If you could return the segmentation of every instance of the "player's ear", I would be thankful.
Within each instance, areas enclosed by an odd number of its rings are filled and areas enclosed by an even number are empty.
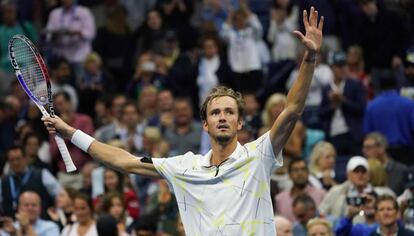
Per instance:
[[[243,118],[242,120],[241,118],[238,120],[237,129],[239,132],[242,128],[244,124]]]
[[[206,132],[208,132],[208,125],[206,120],[203,120],[202,123],[203,130]]]

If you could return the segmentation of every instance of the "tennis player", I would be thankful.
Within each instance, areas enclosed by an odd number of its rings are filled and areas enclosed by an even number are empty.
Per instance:
[[[59,117],[53,118],[42,118],[50,134],[58,132],[78,147],[89,154],[97,160],[109,166],[124,172],[138,174],[144,176],[165,178],[176,197],[185,231],[187,235],[275,235],[273,209],[270,193],[270,177],[274,169],[283,164],[281,151],[302,113],[313,75],[316,58],[321,47],[322,40],[323,16],[318,21],[318,12],[312,7],[309,13],[305,10],[303,14],[303,21],[305,28],[305,35],[298,31],[293,32],[306,48],[297,79],[287,96],[287,105],[268,132],[254,141],[243,146],[237,142],[237,133],[242,127],[243,104],[241,94],[225,87],[218,87],[213,90],[203,103],[201,110],[202,127],[210,136],[212,149],[205,155],[194,154],[190,152],[183,155],[167,158],[136,157],[125,151],[97,141],[80,130],[75,129],[64,122]]]

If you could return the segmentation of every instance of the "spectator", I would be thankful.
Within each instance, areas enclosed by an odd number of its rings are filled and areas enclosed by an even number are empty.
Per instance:
[[[282,216],[276,216],[274,220],[275,221],[276,229],[276,236],[293,236],[292,231],[292,224],[289,220]]]
[[[348,78],[346,70],[346,54],[341,51],[331,53],[328,57],[328,61],[334,74],[334,81],[323,88],[322,95],[322,100],[320,112],[323,128],[329,140],[335,148],[338,155],[354,155],[358,153],[363,138],[362,127],[363,120],[366,103],[366,92],[363,84],[359,81]]]
[[[330,189],[324,199],[319,206],[319,210],[322,216],[330,216],[338,218],[346,215],[346,206],[348,205],[346,201],[346,197],[358,197],[362,195],[360,194],[376,191],[376,188],[369,184],[368,163],[366,159],[360,156],[355,156],[350,158],[348,162],[346,167],[347,175],[347,181],[341,184],[336,185]],[[393,195],[394,194],[391,189],[386,189],[388,190],[382,192]]]
[[[315,203],[311,197],[305,194],[301,194],[303,195],[298,195],[294,200],[292,204],[292,209],[296,219],[297,219],[293,226],[293,235],[296,236],[306,236],[308,235],[306,226],[309,221],[313,218],[317,217],[317,207]]]
[[[56,113],[64,120],[75,127],[85,130],[86,133],[92,134],[94,130],[92,119],[87,115],[74,112],[71,100],[69,94],[63,92],[59,92],[54,95],[54,105]],[[50,150],[52,158],[55,162],[57,166],[58,173],[57,174],[58,179],[61,184],[66,186],[70,186],[76,189],[80,189],[82,185],[82,176],[80,172],[68,174],[65,167],[64,162],[60,155],[56,142],[54,140],[53,136],[50,136],[49,140],[50,146]],[[84,152],[77,148],[70,142],[66,142],[67,147],[71,155],[71,157],[75,165],[78,169],[82,169],[83,165],[88,161],[88,158]]]
[[[363,48],[358,45],[352,45],[348,48],[347,53],[347,61],[348,73],[350,77],[351,78],[356,79],[361,81],[365,87],[367,91],[367,96],[368,100],[370,100],[374,97],[374,93],[371,82],[369,81],[371,80],[369,75],[365,70],[365,63],[364,59]]]
[[[80,190],[80,191],[88,196],[92,196],[92,174],[93,170],[97,168],[97,163],[93,161],[89,161],[91,162],[87,162],[83,167],[81,171],[82,175],[82,186]]]
[[[403,18],[400,13],[387,9],[379,0],[357,0],[359,6],[363,13],[363,15],[360,19],[360,23],[358,35],[358,44],[361,45],[364,50],[364,57],[366,64],[366,70],[373,75],[374,88],[377,89],[376,85],[375,76],[376,71],[383,69],[396,68],[402,64],[401,55],[408,44],[408,33],[407,22],[403,20]],[[383,32],[390,32],[385,37]]]
[[[311,186],[308,181],[309,177],[309,172],[306,165],[306,161],[297,159],[290,161],[288,169],[289,175],[293,183],[293,185],[291,189],[287,191],[283,191],[276,196],[276,212],[281,215],[293,222],[297,220],[292,210],[292,203],[296,197],[302,194],[307,194],[315,203],[317,206],[323,200],[326,193],[324,190]]]
[[[58,58],[51,61],[50,65],[51,69],[51,79],[52,95],[63,91],[69,94],[72,104],[74,112],[78,109],[79,101],[78,93],[73,85],[75,81],[72,70],[67,60],[63,58]]]
[[[310,89],[305,103],[305,107],[301,119],[305,126],[312,129],[322,129],[322,121],[320,117],[320,108],[322,101],[322,89],[326,86],[333,82],[334,75],[330,67],[322,61],[322,56],[317,58],[316,62],[317,61],[312,80]],[[296,53],[296,67],[290,74],[287,80],[286,85],[286,89],[290,89],[295,81],[299,72],[299,66],[302,59],[303,53],[303,48],[299,48]]]
[[[410,165],[414,164],[413,158],[412,157],[414,153],[414,136],[412,135],[414,131],[414,101],[410,99],[401,96],[397,93],[396,80],[393,72],[386,72],[378,79],[380,82],[380,87],[381,93],[377,96],[368,104],[364,121],[364,129],[365,133],[375,132],[374,131],[382,133],[388,141],[388,153],[397,161]]]
[[[298,49],[298,44],[297,40],[292,33],[298,26],[298,21],[299,9],[295,2],[291,0],[274,0],[274,5],[270,11],[271,15],[270,28],[268,32],[267,39],[272,45],[272,58],[274,62],[278,62],[286,60],[296,60],[296,53]]]
[[[98,209],[102,206],[103,202],[102,196],[106,193],[117,193],[123,195],[123,199],[124,206],[128,213],[128,215],[135,219],[139,218],[140,212],[140,204],[136,194],[132,187],[127,184],[125,180],[126,177],[121,173],[111,169],[105,169],[104,173],[103,186],[103,192],[99,193],[98,197],[93,200]],[[95,182],[94,183],[99,184],[101,183]]]
[[[234,87],[234,81],[233,74],[227,62],[227,58],[222,56],[219,51],[220,47],[220,43],[219,38],[212,36],[207,36],[202,39],[201,43],[202,49],[202,55],[199,59],[198,66],[198,73],[197,80],[199,101],[203,101],[207,96],[212,89],[218,85],[222,85],[230,87]]]
[[[75,219],[73,204],[73,201],[75,197],[78,193],[79,192],[74,189],[69,187],[64,187],[58,194],[56,198],[55,205],[54,207],[50,207],[47,211],[49,218],[57,224],[61,230],[67,225],[71,225],[74,223]]]
[[[387,192],[389,188],[387,186],[387,181],[388,177],[385,168],[381,163],[379,160],[373,159],[368,159],[368,165],[369,183],[374,187],[376,187],[376,193],[380,195],[382,195],[384,191]]]
[[[151,215],[159,220],[157,226],[160,232],[160,233],[164,233],[174,235],[177,233],[177,226],[178,208],[175,197],[171,192],[166,181],[164,180],[159,180],[156,186],[158,191],[154,191],[149,197],[147,202],[146,211],[146,215]]]
[[[89,197],[83,194],[79,194],[73,199],[74,203],[74,213],[77,220],[74,224],[70,225],[66,225],[63,229],[61,235],[70,236],[98,236],[96,225],[96,223],[93,217],[93,207]]]
[[[129,16],[126,14],[127,10],[123,8],[117,0],[112,2],[116,2],[106,10],[107,15],[104,26],[98,29],[97,35],[93,43],[94,50],[101,56],[103,60],[102,62],[106,71],[116,79],[116,84],[112,84],[112,87],[106,86],[103,87],[106,89],[110,89],[113,91],[123,91],[131,73],[132,73],[133,60],[130,59],[134,57],[132,32],[125,19]]]
[[[198,38],[198,34],[197,30],[190,23],[190,18],[194,11],[195,2],[190,0],[158,0],[156,6],[156,8],[160,10],[164,22],[166,27],[174,30],[178,33],[178,37],[180,44],[180,48],[184,50],[188,50],[194,48],[196,42]]]
[[[404,179],[403,178],[404,185],[404,189],[403,193],[399,196],[398,196],[397,200],[399,204],[401,207],[401,212],[403,213],[405,209],[409,206],[409,202],[413,200],[411,199],[414,199],[414,167],[408,167],[406,171],[403,173]]]
[[[18,18],[18,12],[19,6],[17,5],[17,1],[6,0],[1,2],[0,6],[2,15],[2,22],[0,25],[0,61],[0,71],[7,74],[9,76],[2,76],[1,80],[5,80],[5,84],[1,83],[6,88],[9,88],[9,86],[6,82],[10,83],[12,78],[14,77],[13,72],[14,72],[9,60],[8,51],[8,42],[11,37],[17,34],[22,34],[28,37],[32,41],[36,43],[38,38],[36,31],[34,27],[30,21],[20,21]],[[2,85],[2,90],[4,88]]]
[[[97,219],[96,224],[97,232],[99,236],[122,236],[124,235],[119,232],[119,229],[117,221],[112,215],[108,214],[100,214]]]
[[[101,95],[103,96],[98,97],[94,105],[94,109],[95,113],[94,122],[95,128],[99,130],[99,128],[110,123],[114,120],[114,118],[111,113],[111,105],[112,100],[111,95],[107,94]]]
[[[228,52],[229,57],[228,59],[231,68],[235,73],[235,82],[238,90],[243,92],[250,91],[257,91],[262,82],[261,60],[258,45],[263,33],[262,27],[256,15],[251,12],[246,5],[228,15],[227,21],[223,25],[221,32],[221,37],[227,42],[229,47]]]
[[[385,168],[388,177],[387,180],[387,184],[397,195],[401,194],[404,188],[403,174],[407,167],[403,164],[395,160],[388,155],[387,151],[388,143],[384,135],[378,132],[373,132],[368,134],[367,135],[363,142],[362,152],[367,159],[374,159],[380,161]]]
[[[73,0],[61,0],[62,6],[56,8],[50,13],[47,24],[46,29],[48,33],[48,39],[51,44],[53,54],[66,58],[70,63],[73,68],[76,78],[80,78],[82,71],[82,64],[86,57],[92,50],[92,41],[95,36],[96,30],[93,16],[88,8],[79,5]]]
[[[316,144],[313,149],[309,159],[310,159],[309,169],[311,174],[310,177],[310,181],[313,186],[321,188],[328,190],[332,187],[337,184],[335,177],[335,169],[336,151],[333,145],[328,142],[323,141]]]
[[[10,174],[4,175],[1,181],[1,188],[2,210],[6,216],[14,216],[17,210],[19,194],[25,191],[32,191],[38,193],[42,193],[40,197],[43,204],[39,205],[42,216],[46,216],[47,208],[54,204],[53,202],[58,193],[61,189],[61,185],[51,173],[45,169],[41,170],[28,165],[28,158],[23,155],[22,147],[16,146],[11,146],[6,153],[6,158],[10,168]]]
[[[331,224],[325,219],[317,218],[316,218],[309,221],[306,226],[307,227],[307,231],[309,236],[315,236],[319,235],[330,236],[334,236],[334,233],[333,233]]]
[[[55,173],[52,169],[51,165],[48,164],[42,161],[39,156],[41,145],[40,147],[41,141],[40,139],[36,134],[30,133],[24,136],[23,140],[22,145],[24,153],[28,160],[28,164],[39,169],[46,169],[51,173]],[[45,146],[49,147],[49,143]]]
[[[262,112],[262,119],[263,127],[259,131],[259,136],[263,135],[266,132],[271,129],[269,128],[281,113],[286,106],[287,98],[284,94],[276,93],[267,99],[265,106]],[[305,128],[302,122],[298,121],[295,126],[290,137],[285,146],[283,150],[284,152],[284,160],[288,161],[292,159],[296,159],[300,158],[302,153],[305,136]]]
[[[152,236],[156,236],[157,228],[157,220],[158,220],[156,216],[149,215],[145,215],[141,217],[137,220],[130,226],[133,228],[133,232],[135,232],[135,235],[140,236],[138,235]]]
[[[394,196],[384,195],[385,196],[380,196],[377,200],[375,205],[375,209],[376,213],[375,214],[379,224],[379,227],[375,231],[370,234],[370,236],[396,235],[403,236],[410,236],[414,235],[414,231],[409,230],[404,228],[405,227],[398,223],[399,215],[399,206],[397,201]]]
[[[79,94],[79,98],[80,102],[78,112],[86,114],[92,117],[95,117],[94,106],[98,97],[100,97],[103,93],[115,91],[115,85],[111,78],[102,67],[102,60],[99,54],[93,52],[88,54],[83,64],[84,72],[81,78],[79,78],[77,82],[77,86]]]
[[[118,139],[120,138],[119,134],[119,130],[124,126],[122,121],[123,109],[124,108],[126,103],[127,103],[127,99],[125,95],[121,94],[116,94],[111,98],[110,105],[110,111],[111,119],[109,123],[101,127],[97,130],[96,129],[95,135],[96,139],[101,141],[103,142],[107,142],[113,139]]]
[[[157,72],[157,64],[156,66],[154,55],[149,52],[141,54],[136,65],[135,72],[132,79],[128,83],[126,89],[127,94],[129,98],[136,100],[139,98],[144,88],[149,86],[153,86],[158,89],[163,89],[165,86],[165,77]]]
[[[202,131],[201,124],[193,119],[193,112],[190,100],[185,98],[176,98],[174,104],[174,126],[165,130],[164,137],[166,141],[170,144],[170,151],[169,155],[171,156],[184,154],[189,151],[196,153],[200,151],[200,143]]]
[[[155,86],[151,85],[150,85],[143,87],[137,101],[139,110],[142,115],[142,118],[143,122],[148,123],[152,122],[158,118],[158,113],[157,115],[158,110],[157,105],[158,94],[158,90]]]
[[[258,134],[259,130],[262,126],[262,120],[260,114],[260,105],[254,93],[247,93],[243,94],[243,96],[244,101],[245,105],[245,113],[243,118],[244,120],[244,128],[248,130],[253,136],[254,138],[258,137]]]
[[[155,9],[148,11],[146,19],[143,25],[136,31],[134,36],[136,41],[135,50],[135,55],[140,55],[141,53],[149,51],[160,55],[164,37],[166,32],[160,12]]]
[[[125,149],[131,151],[129,152],[137,153],[141,151],[143,147],[143,132],[146,125],[142,118],[142,116],[139,112],[135,104],[128,101],[122,108],[122,117],[120,127],[119,129],[115,129],[113,134],[112,139],[120,140],[122,144]]]
[[[178,46],[178,36],[176,31],[168,30],[165,35],[162,47],[162,60],[156,59],[160,72],[161,71],[166,74],[166,88],[172,91],[175,97],[191,97],[192,99],[193,110],[197,111],[199,103],[198,101],[197,84],[197,68],[193,56],[188,52],[182,51]]]
[[[31,191],[27,191],[20,194],[19,198],[18,211],[16,217],[17,221],[13,226],[11,217],[6,219],[4,229],[7,229],[9,235],[20,235],[43,236],[54,236],[59,235],[59,229],[57,225],[51,221],[45,220],[40,217],[41,213],[41,201],[40,196],[35,192]]]
[[[214,25],[214,31],[216,32],[220,32],[222,28],[222,26],[225,22],[227,18],[228,15],[226,7],[228,7],[225,2],[218,0],[207,0],[209,1],[204,1],[202,2],[201,11],[201,24],[202,26],[206,24],[211,23]]]
[[[119,235],[122,236],[127,236],[130,234],[127,234],[126,229],[132,222],[133,220],[128,214],[126,211],[123,196],[116,192],[109,192],[103,196],[101,208],[101,213],[108,214],[114,218],[116,223],[117,227],[116,226]]]
[[[140,1],[132,0],[120,0],[122,1],[118,1],[123,5],[127,12],[126,14],[127,18],[127,21],[131,30],[134,31],[144,23],[145,19],[145,15],[149,12],[155,7],[157,1],[155,0]]]
[[[363,236],[368,235],[375,230],[379,226],[375,218],[375,207],[377,196],[376,192],[372,192],[363,195],[363,201],[355,205],[348,205],[347,210],[347,215],[339,218],[338,222],[335,227],[336,236]],[[365,221],[362,223],[353,223],[354,219],[358,214],[363,216]],[[354,203],[358,203],[355,200]]]

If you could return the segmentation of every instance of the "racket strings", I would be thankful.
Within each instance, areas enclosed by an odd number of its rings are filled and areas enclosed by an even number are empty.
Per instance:
[[[43,72],[38,62],[35,54],[27,43],[19,39],[14,41],[14,50],[16,61],[18,65],[23,76],[24,81],[27,87],[38,100],[42,103],[46,103],[47,95],[48,94],[47,90],[47,86],[46,82],[44,78]]]

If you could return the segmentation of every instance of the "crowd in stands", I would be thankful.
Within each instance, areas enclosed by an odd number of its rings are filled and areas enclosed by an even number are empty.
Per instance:
[[[30,101],[16,80],[8,56],[8,41],[14,34],[23,34],[35,43],[46,60],[51,76],[55,111],[65,122],[107,144],[122,148],[138,157],[170,157],[190,152],[205,154],[210,148],[208,134],[203,131],[199,115],[200,104],[214,87],[224,85],[242,92],[245,102],[244,124],[238,135],[241,145],[252,141],[268,131],[286,105],[286,94],[296,78],[304,50],[291,31],[303,28],[301,11],[313,6],[325,17],[324,44],[316,63],[314,75],[302,118],[296,125],[283,151],[284,165],[273,173],[269,192],[272,196],[278,236],[333,235],[414,235],[414,197],[414,2],[409,0],[342,0],[328,1],[306,0],[0,0],[0,13],[0,236],[13,235],[61,236],[134,235],[185,235],[173,192],[165,181],[121,173],[103,166],[68,141],[67,146],[78,171],[68,174],[54,139],[49,136],[40,119],[42,114]]]

